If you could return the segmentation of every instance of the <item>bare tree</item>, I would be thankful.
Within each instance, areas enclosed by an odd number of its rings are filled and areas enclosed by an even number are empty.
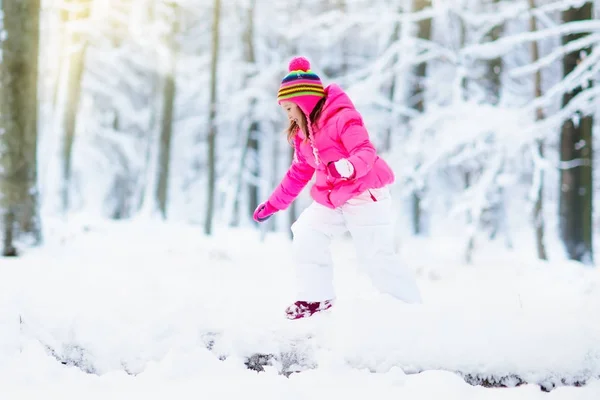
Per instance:
[[[41,230],[38,209],[37,180],[37,169],[36,158],[37,154],[38,80],[38,67],[40,8],[40,0],[24,0],[22,1],[0,1],[0,31],[3,37],[0,41],[0,136],[1,140],[0,155],[0,201],[4,234],[3,249],[3,256],[17,256],[17,250],[14,245],[14,239],[27,233],[37,243],[41,243]]]
[[[415,81],[412,85],[411,96],[411,106],[417,111],[421,113],[425,110],[424,102],[425,86],[425,81],[427,74],[427,62],[420,62],[415,68],[414,76]],[[422,233],[422,228],[421,224],[422,220],[421,196],[419,188],[416,188],[412,195],[412,217],[413,233],[417,235]],[[417,36],[419,40],[430,40],[431,36],[431,18],[419,19]],[[419,12],[431,6],[431,0],[414,0],[414,4],[413,8],[415,12]]]
[[[405,79],[404,75],[394,71],[392,78],[389,83],[389,89],[388,94],[391,105],[391,113],[389,126],[385,133],[382,149],[384,151],[390,151],[393,145],[392,138],[398,129],[398,125],[406,126],[406,117],[401,117],[397,111],[398,103],[403,103],[400,105],[404,106],[404,101],[405,99],[402,92],[402,86],[398,80]],[[393,45],[397,42],[401,40],[401,25],[400,21],[396,21],[390,38],[389,46]],[[393,58],[394,65],[400,61],[400,54],[396,54]],[[402,5],[399,4],[395,6],[398,8],[398,13],[402,13],[403,9]]]
[[[491,104],[497,105],[500,99],[502,84],[501,79],[502,73],[503,61],[501,56],[498,56],[485,61],[484,77],[484,81],[487,97],[487,101]],[[500,38],[504,30],[504,23],[499,23],[490,29],[486,36],[486,41],[494,42]],[[493,11],[497,11],[501,2],[500,0],[487,0],[487,4],[485,4],[485,9]]]
[[[561,186],[559,204],[561,238],[565,245],[568,256],[572,259],[587,263],[593,263],[592,230],[592,194],[593,190],[592,179],[592,136],[593,120],[591,115],[585,115],[578,109],[573,116],[565,121],[562,126],[560,145],[560,160],[569,166],[561,169]],[[592,2],[587,2],[579,7],[574,7],[564,11],[562,15],[564,23],[594,19]],[[591,53],[591,47],[582,49],[565,54],[563,61],[564,76],[567,77],[585,57]],[[563,107],[568,105],[571,100],[584,90],[581,85],[563,95]],[[563,37],[563,45],[579,39],[588,33],[567,35]],[[593,82],[587,82],[589,88]]]
[[[179,5],[175,2],[169,2],[168,4],[170,11],[171,29],[166,38],[167,50],[170,53],[164,73],[162,122],[159,146],[159,152],[158,173],[156,191],[156,199],[161,216],[166,220],[167,214],[168,190],[170,163],[170,156],[172,136],[173,116],[176,91],[176,71],[178,51],[177,39],[179,18]]]
[[[543,168],[538,167],[536,171],[538,175],[538,181],[536,193],[536,197],[533,214],[533,221],[536,234],[536,246],[538,257],[543,260],[547,260],[547,255],[544,243],[544,236],[545,230],[544,226],[543,209],[544,173]],[[542,95],[542,79],[541,70],[537,69],[534,76],[534,97],[539,99]],[[539,60],[539,49],[537,40],[531,41],[531,58],[533,64]],[[540,158],[544,158],[544,143],[543,139],[536,140],[537,150]],[[530,31],[535,32],[538,30],[536,17],[532,14],[530,18]],[[544,113],[542,108],[538,106],[535,117],[536,121],[544,120]],[[528,0],[530,9],[533,10],[535,7],[535,0]]]
[[[255,97],[251,97],[248,112],[242,123],[243,131],[241,155],[236,177],[233,209],[230,222],[234,226],[238,224],[240,220],[240,209],[241,195],[244,178],[244,172],[248,172],[255,176],[260,176],[260,164],[258,161],[258,145],[259,123],[254,115],[257,101]],[[256,73],[255,65],[256,59],[254,40],[256,0],[250,0],[248,6],[244,11],[245,15],[245,27],[242,40],[243,48],[243,57],[246,65],[245,78],[246,85]],[[248,191],[249,207],[248,211],[251,216],[259,201],[259,188],[255,180],[247,183]]]
[[[204,230],[207,235],[212,234],[213,228],[212,228],[215,198],[216,174],[216,133],[217,83],[217,74],[219,39],[220,13],[221,4],[220,0],[214,0],[212,35],[211,68],[210,66],[210,92],[209,109],[207,146],[208,150],[208,176],[207,205]]]
[[[67,88],[64,107],[62,155],[62,186],[61,190],[62,210],[65,214],[70,209],[70,186],[72,170],[72,153],[76,129],[76,124],[81,94],[81,85],[84,68],[84,63],[88,39],[77,23],[89,17],[91,4],[91,0],[72,0],[66,3],[69,7],[66,11],[66,24],[75,24],[75,28],[65,30],[70,34],[65,35],[68,52],[65,57],[66,62],[61,62],[61,68],[67,68],[68,74],[58,74],[66,79],[65,84]]]

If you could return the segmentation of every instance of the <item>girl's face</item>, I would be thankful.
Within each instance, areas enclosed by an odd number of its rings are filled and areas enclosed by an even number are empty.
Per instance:
[[[303,114],[301,110],[295,103],[288,101],[282,101],[281,104],[282,108],[286,111],[288,118],[290,122],[294,121],[298,126],[302,125],[303,119]]]

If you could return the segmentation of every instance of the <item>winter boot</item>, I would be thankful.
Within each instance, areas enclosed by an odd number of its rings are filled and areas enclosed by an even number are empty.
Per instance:
[[[333,300],[326,300],[321,302],[315,302],[297,301],[291,305],[285,310],[287,318],[293,320],[309,317],[318,312],[327,310],[333,306]]]

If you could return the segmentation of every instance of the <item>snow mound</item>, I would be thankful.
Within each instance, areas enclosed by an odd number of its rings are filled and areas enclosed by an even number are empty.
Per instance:
[[[377,292],[357,269],[351,244],[343,239],[333,244],[338,300],[334,309],[308,320],[286,321],[282,311],[293,298],[293,270],[287,237],[272,235],[262,244],[253,231],[224,231],[209,239],[202,236],[198,227],[147,222],[111,223],[98,221],[88,226],[53,226],[48,244],[18,259],[3,259],[0,270],[0,379],[16,390],[65,384],[80,388],[108,384],[153,388],[161,381],[178,382],[178,388],[186,388],[202,376],[236,379],[242,388],[273,380],[279,394],[297,390],[303,382],[313,382],[332,388],[347,385],[347,395],[372,397],[367,388],[359,389],[358,381],[389,388],[401,385],[403,393],[417,384],[419,394],[436,392],[417,382],[440,380],[445,388],[459,386],[464,390],[482,390],[465,384],[465,379],[475,384],[512,386],[528,383],[548,388],[586,383],[585,388],[558,388],[552,393],[599,393],[600,361],[600,275],[598,269],[588,269],[569,263],[512,262],[505,264],[500,253],[493,264],[470,266],[423,265],[424,253],[419,254],[420,244],[415,242],[408,262],[416,271],[426,304],[409,306]],[[531,385],[523,384],[517,391],[530,390]],[[234,396],[235,387],[224,390]],[[263,371],[260,379],[252,369]]]

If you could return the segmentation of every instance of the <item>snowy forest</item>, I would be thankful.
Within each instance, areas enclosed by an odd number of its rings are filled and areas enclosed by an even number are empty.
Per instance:
[[[291,56],[304,55],[325,84],[336,82],[346,89],[364,118],[375,146],[395,170],[394,196],[397,208],[398,243],[408,234],[426,237],[461,237],[461,255],[467,263],[489,243],[498,243],[506,249],[523,248],[544,260],[554,256],[594,264],[594,237],[600,230],[593,172],[600,164],[592,157],[597,123],[600,24],[593,0],[288,0],[2,0],[0,18],[0,166],[0,193],[4,257],[19,254],[19,248],[43,243],[43,227],[46,216],[68,217],[82,213],[120,221],[143,217],[196,223],[206,235],[228,226],[285,232],[310,199],[304,192],[295,204],[261,228],[252,221],[253,209],[270,194],[288,168],[292,154],[284,133],[286,118],[274,98]]]
[[[599,267],[600,180],[593,178],[600,165],[592,150],[600,144],[600,0],[0,0],[0,399],[130,399],[134,398],[302,400],[360,399],[595,400],[600,399],[600,271]],[[312,203],[308,185],[292,205],[259,225],[252,217],[257,206],[269,198],[297,155],[287,139],[288,117],[276,99],[291,58],[304,56],[324,85],[337,84],[351,97],[379,154],[393,169],[395,180],[377,218],[362,225],[395,235],[329,238],[307,228],[308,245],[295,246],[290,227]],[[378,287],[368,274],[383,264],[396,276],[414,275],[423,301],[412,305],[380,289],[391,281],[382,278]],[[335,286],[335,292],[316,301],[294,292],[300,270],[315,271],[328,268],[327,279],[306,279],[305,286]],[[318,305],[310,319],[290,320],[287,310],[299,303]],[[318,260],[297,261],[300,254]]]

